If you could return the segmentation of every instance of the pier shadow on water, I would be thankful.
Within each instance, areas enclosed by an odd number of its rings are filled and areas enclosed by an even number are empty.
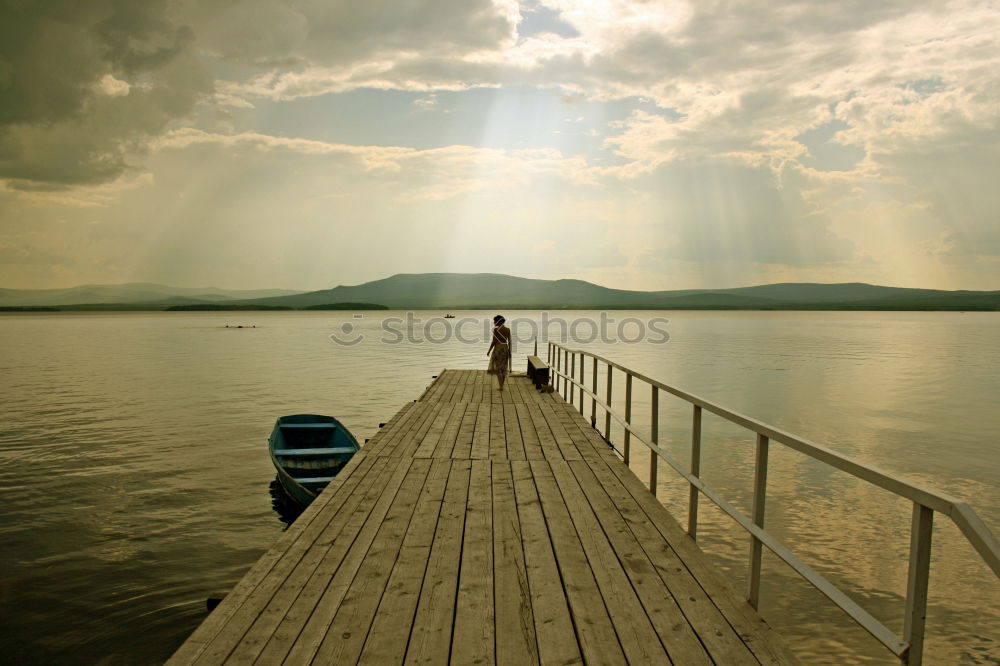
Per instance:
[[[285,530],[300,516],[304,509],[291,499],[287,494],[276,476],[269,484],[269,492],[272,502],[272,507],[278,517],[285,525]]]

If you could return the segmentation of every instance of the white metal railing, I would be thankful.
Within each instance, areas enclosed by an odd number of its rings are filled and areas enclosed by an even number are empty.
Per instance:
[[[590,397],[590,424],[597,429],[597,406],[604,408],[604,438],[611,444],[611,420],[616,420],[623,428],[622,456],[628,465],[633,438],[650,449],[649,489],[655,496],[660,458],[689,483],[687,532],[694,539],[697,535],[699,494],[703,494],[751,534],[747,598],[752,607],[758,608],[761,575],[762,545],[769,549],[899,658],[902,663],[914,666],[922,664],[933,519],[935,510],[950,518],[988,566],[1000,579],[1000,544],[976,513],[964,502],[867,465],[832,450],[643,375],[595,354],[548,342],[548,358],[554,387],[574,407],[579,388],[579,410],[584,415],[584,397]],[[764,524],[769,444],[774,441],[913,502],[913,507],[903,637],[899,637],[762,528]],[[751,516],[746,516],[700,479],[702,414],[705,410],[756,433],[756,453]],[[693,405],[690,467],[686,468],[658,445],[658,419],[660,390],[678,397]],[[650,385],[651,413],[648,435],[638,430],[632,420],[633,379]],[[625,382],[624,414],[612,408],[613,370],[624,372]],[[598,362],[607,366],[604,400],[598,396]],[[586,387],[586,361],[591,358],[591,388]]]

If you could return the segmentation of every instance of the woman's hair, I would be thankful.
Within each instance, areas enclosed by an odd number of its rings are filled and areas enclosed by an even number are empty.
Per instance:
[[[495,326],[499,326],[504,324],[505,320],[506,319],[502,316],[498,314],[493,318],[493,322]]]

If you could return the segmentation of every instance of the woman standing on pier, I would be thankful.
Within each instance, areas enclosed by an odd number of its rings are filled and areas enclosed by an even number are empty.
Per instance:
[[[496,374],[499,382],[499,388],[501,392],[508,372],[511,356],[510,347],[511,331],[504,324],[506,319],[500,315],[496,315],[493,319],[494,325],[491,342],[487,355],[491,357],[487,372],[491,374]]]

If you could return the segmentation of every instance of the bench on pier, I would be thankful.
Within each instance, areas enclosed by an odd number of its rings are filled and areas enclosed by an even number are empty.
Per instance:
[[[550,384],[550,368],[548,364],[537,356],[529,355],[527,358],[527,377],[537,389]]]

